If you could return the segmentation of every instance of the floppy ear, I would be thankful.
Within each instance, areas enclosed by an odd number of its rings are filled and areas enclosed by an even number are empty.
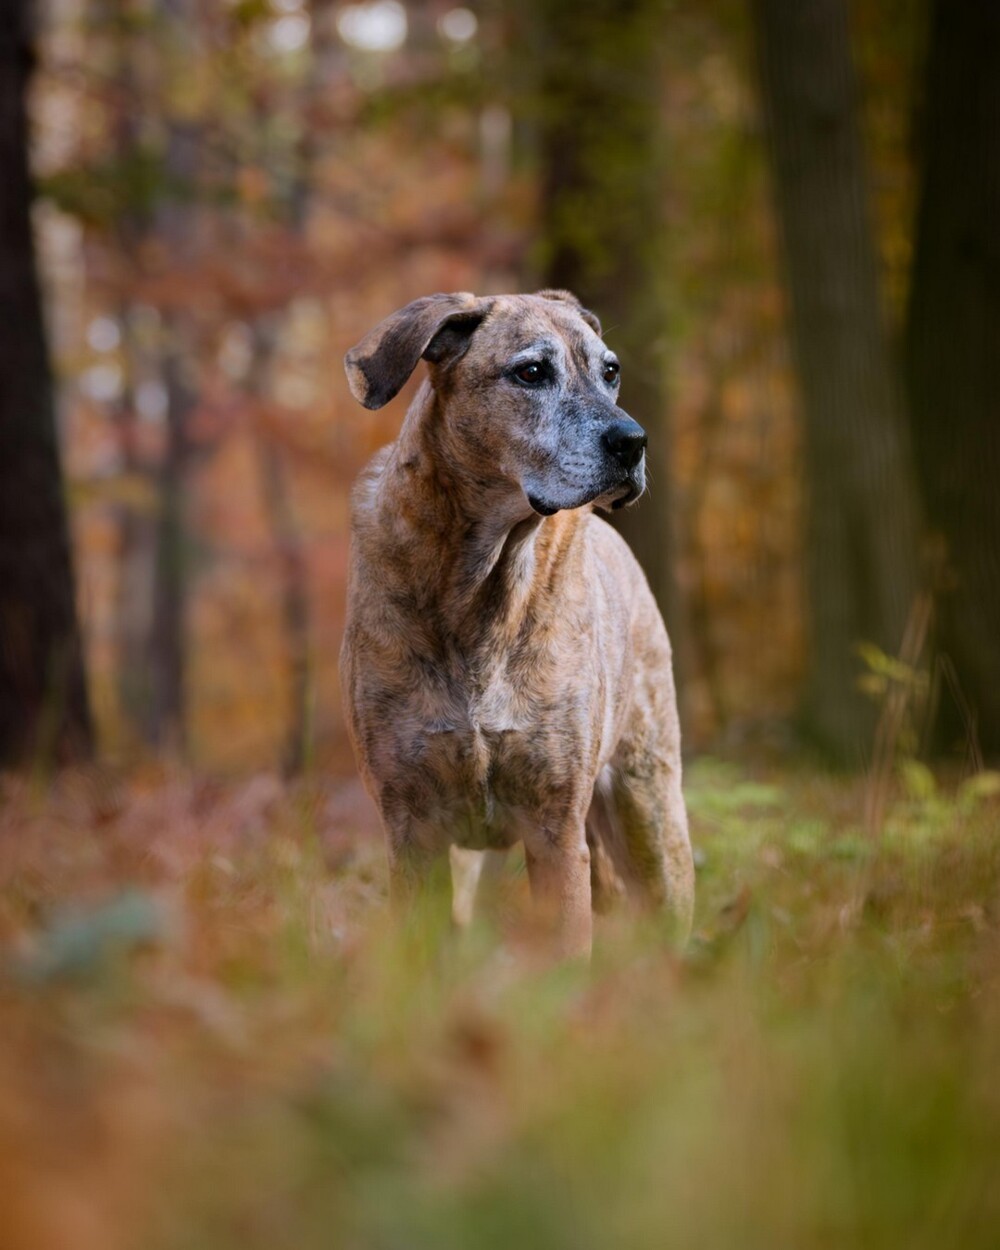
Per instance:
[[[395,397],[422,357],[437,364],[449,357],[456,358],[466,350],[471,333],[483,319],[490,306],[489,302],[466,292],[438,294],[420,298],[393,313],[366,335],[345,357],[345,367],[351,392],[357,400],[369,409],[379,409]]]
[[[596,332],[598,336],[602,336],[602,328],[598,317],[591,311],[583,307],[579,299],[569,291],[557,289],[545,289],[535,293],[540,297],[570,304],[590,327]]]

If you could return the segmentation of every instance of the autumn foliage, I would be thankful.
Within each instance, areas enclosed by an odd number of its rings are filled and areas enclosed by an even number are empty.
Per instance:
[[[1,131],[2,308],[21,278],[34,312],[0,327],[0,696],[17,640],[45,651],[44,630],[10,629],[15,583],[55,591],[74,680],[26,683],[32,734],[8,710],[0,782],[0,1246],[5,1250],[155,1250],[629,1248],[996,1246],[1000,1136],[1000,777],[988,765],[999,747],[997,433],[1000,21],[977,1],[649,0],[603,8],[560,1],[58,0],[31,27],[25,0],[0,0],[0,52],[18,73],[0,80],[0,121],[16,121],[35,46],[28,118]],[[429,291],[536,290],[562,274],[586,291],[624,361],[622,405],[647,404],[651,496],[628,515],[674,639],[698,880],[695,934],[685,954],[670,952],[655,927],[614,912],[600,919],[590,971],[540,962],[516,852],[494,913],[461,941],[425,933],[408,948],[390,931],[381,837],[343,734],[338,678],[351,482],[368,456],[395,436],[412,389],[378,413],[353,403],[342,355],[387,312]],[[844,341],[870,324],[897,450],[883,462],[863,410],[826,408],[832,326]],[[873,554],[886,532],[912,531],[891,641],[838,615],[840,569],[860,604],[888,594]],[[802,230],[802,204],[845,205],[866,319],[845,315],[837,256],[819,251],[837,232]],[[838,748],[804,715],[834,618],[821,712],[847,707]],[[35,437],[47,490],[28,489],[10,466]],[[904,526],[870,484],[891,459],[894,497],[916,500]],[[24,516],[54,521],[44,560],[25,558]],[[817,500],[841,543],[834,562],[814,559]],[[56,385],[47,376],[31,225]],[[837,778],[817,768],[815,749],[857,769]],[[570,152],[578,115],[590,140]]]

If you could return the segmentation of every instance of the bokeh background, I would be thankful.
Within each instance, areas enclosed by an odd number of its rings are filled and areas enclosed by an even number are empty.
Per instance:
[[[0,1250],[660,1250],[997,1249],[1000,1232],[1000,771],[1000,471],[1000,4],[991,0],[369,0],[0,0]],[[553,968],[542,956],[518,851],[471,933],[391,928],[382,841],[345,743],[337,679],[352,478],[399,427],[407,396],[372,414],[350,399],[342,354],[392,309],[433,290],[529,290],[568,286],[599,314],[623,363],[623,403],[649,430],[650,491],[619,523],[646,568],[673,636],[686,750],[684,785],[697,867],[695,931],[684,953],[626,907],[596,918],[592,964]]]
[[[783,752],[805,745],[853,766],[871,761],[877,725],[973,762],[999,741],[997,482],[998,35],[989,6],[856,1],[634,0],[619,6],[541,0],[332,3],[320,0],[53,0],[35,11],[38,60],[30,91],[30,157],[38,193],[34,209],[93,731],[103,756],[128,763],[163,752],[224,773],[278,767],[350,773],[335,672],[344,597],[349,482],[368,456],[397,432],[406,399],[369,414],[348,396],[342,354],[387,312],[428,291],[572,288],[599,314],[624,363],[623,405],[650,429],[650,493],[623,521],[662,603],[675,643],[687,749]]]

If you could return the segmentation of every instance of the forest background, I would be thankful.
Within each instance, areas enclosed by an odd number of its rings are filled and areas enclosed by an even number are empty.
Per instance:
[[[1000,378],[1000,5],[982,0],[468,0],[45,0],[0,0],[0,1249],[5,1250],[329,1250],[458,1250],[755,1247],[994,1250],[1000,1239],[1000,772]],[[349,399],[342,354],[389,311],[432,290],[527,290],[568,286],[599,314],[623,365],[622,404],[649,429],[650,492],[619,523],[645,566],[674,638],[686,753],[684,784],[697,867],[695,930],[683,954],[625,908],[597,918],[593,964],[554,969],[538,957],[522,861],[514,851],[492,913],[459,942],[429,931],[402,945],[388,923],[384,852],[345,742],[337,680],[351,479],[399,427],[407,396],[372,414]]]
[[[624,364],[623,404],[650,430],[650,493],[623,523],[658,594],[674,638],[687,748],[787,750],[803,744],[856,767],[888,751],[946,751],[975,768],[1000,741],[997,454],[998,199],[996,22],[986,5],[870,4],[639,0],[628,5],[367,3],[56,0],[40,11],[30,113],[38,258],[44,277],[89,710],[74,660],[47,694],[41,723],[17,708],[17,670],[31,667],[7,639],[6,756],[63,749],[66,729],[123,763],[163,752],[226,773],[273,767],[350,774],[335,671],[344,596],[349,484],[363,461],[397,432],[405,400],[368,414],[350,400],[341,365],[344,351],[388,311],[427,291],[573,288],[600,313]],[[9,455],[7,497],[38,495]],[[4,557],[31,582],[38,541]]]

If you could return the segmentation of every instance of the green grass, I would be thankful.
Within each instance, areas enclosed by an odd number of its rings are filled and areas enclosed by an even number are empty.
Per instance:
[[[697,934],[683,959],[669,953],[650,928],[615,915],[600,924],[592,969],[542,967],[516,936],[522,881],[513,882],[507,939],[483,931],[440,950],[431,964],[396,946],[386,926],[379,845],[363,840],[352,850],[325,828],[321,795],[275,790],[255,807],[242,792],[168,781],[96,821],[79,798],[9,793],[0,818],[0,926],[15,953],[0,998],[0,1206],[15,1214],[7,1245],[142,1250],[312,1250],[456,1250],[633,1248],[994,1248],[1000,1244],[1000,807],[989,778],[952,791],[920,776],[901,783],[877,840],[861,831],[862,786],[803,772],[759,777],[712,760],[691,768],[687,788],[699,861]],[[51,909],[73,898],[79,907],[68,937]],[[61,943],[79,956],[52,965]]]

